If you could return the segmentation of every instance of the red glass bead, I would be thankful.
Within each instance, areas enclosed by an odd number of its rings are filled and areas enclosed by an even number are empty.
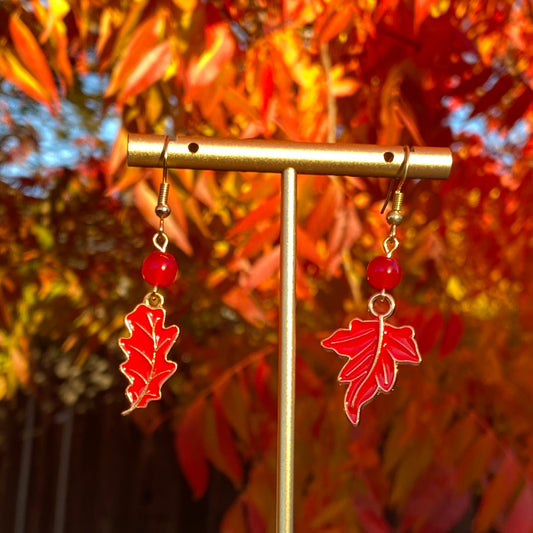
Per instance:
[[[142,265],[142,275],[145,281],[151,285],[159,287],[166,287],[172,284],[176,278],[178,270],[178,266],[174,257],[169,253],[158,251],[154,251],[147,256]]]
[[[367,279],[371,286],[378,290],[391,289],[395,287],[399,282],[401,278],[401,269],[397,260],[391,257],[382,256],[378,256],[370,262],[367,268]]]

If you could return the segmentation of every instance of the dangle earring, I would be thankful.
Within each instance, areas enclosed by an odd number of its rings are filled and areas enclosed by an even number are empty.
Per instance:
[[[127,359],[119,368],[130,382],[126,390],[126,395],[131,405],[122,415],[130,414],[135,408],[145,407],[149,402],[160,398],[162,384],[170,378],[177,368],[177,364],[166,359],[179,334],[179,328],[175,325],[168,327],[164,326],[166,312],[164,308],[164,297],[160,294],[159,289],[171,285],[177,277],[178,266],[174,257],[166,252],[168,238],[164,231],[164,221],[171,211],[167,204],[169,184],[167,178],[167,165],[169,137],[167,135],[163,149],[163,177],[160,189],[158,202],[155,211],[160,220],[159,231],[153,236],[153,242],[156,249],[147,256],[142,265],[142,276],[147,283],[153,286],[153,290],[146,295],[142,303],[126,316],[125,323],[131,337],[119,339],[119,344]]]
[[[406,363],[417,364],[422,362],[412,326],[395,327],[385,322],[395,311],[395,300],[387,291],[393,289],[401,280],[401,269],[399,263],[392,255],[399,246],[396,230],[403,218],[401,212],[403,197],[401,190],[407,176],[410,148],[406,146],[404,159],[401,169],[401,182],[394,192],[392,208],[387,217],[387,221],[390,225],[390,233],[383,243],[385,255],[376,257],[367,266],[367,279],[371,286],[379,291],[368,300],[368,311],[375,319],[367,320],[353,319],[347,329],[339,329],[321,343],[324,348],[334,350],[337,354],[348,358],[338,377],[339,382],[348,384],[345,396],[345,411],[348,418],[355,426],[359,423],[361,407],[371,400],[380,392],[390,392],[395,384],[398,363]],[[381,213],[385,211],[397,178],[392,184]]]

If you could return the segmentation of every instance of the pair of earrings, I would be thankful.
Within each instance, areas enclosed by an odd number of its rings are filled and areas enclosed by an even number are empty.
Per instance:
[[[406,148],[400,184],[394,192],[392,209],[386,217],[391,229],[383,244],[385,255],[374,258],[367,267],[367,278],[371,286],[380,291],[369,299],[368,309],[374,320],[352,319],[348,329],[340,329],[321,342],[322,346],[348,358],[338,377],[338,381],[349,383],[345,396],[345,411],[352,424],[359,424],[361,407],[381,392],[390,392],[395,384],[398,363],[419,364],[421,358],[414,336],[414,330],[411,326],[396,327],[385,323],[395,310],[395,301],[387,291],[392,289],[400,282],[401,272],[399,263],[392,255],[399,245],[396,230],[402,219],[401,208],[403,200],[402,187],[407,177],[410,149]],[[166,359],[180,332],[176,325],[165,327],[164,299],[158,289],[172,285],[177,275],[178,269],[176,259],[167,252],[168,238],[164,231],[164,220],[171,214],[168,205],[167,152],[170,139],[167,135],[162,153],[163,163],[163,178],[155,211],[160,220],[159,231],[153,236],[153,243],[157,250],[149,254],[142,264],[142,277],[154,288],[144,299],[124,320],[131,337],[119,339],[119,344],[128,359],[119,367],[129,381],[126,394],[131,406],[122,414],[129,414],[136,408],[145,407],[151,401],[160,398],[162,385],[177,370],[177,364]],[[383,209],[387,206],[395,183],[393,182]]]

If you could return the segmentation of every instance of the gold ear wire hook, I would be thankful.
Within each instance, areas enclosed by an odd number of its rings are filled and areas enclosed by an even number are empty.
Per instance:
[[[398,174],[402,177],[400,183],[396,188],[396,182],[400,178],[396,177],[391,181],[384,204],[381,210],[382,215],[384,213],[394,191],[395,201],[393,207],[393,211],[399,211],[403,200],[403,194],[401,191],[407,178],[411,148],[408,146],[404,146],[404,157]]]
[[[163,232],[163,219],[169,216],[171,212],[170,208],[167,204],[169,190],[169,186],[167,177],[168,169],[168,147],[170,140],[170,136],[166,135],[162,152],[163,164],[163,175],[158,198],[158,203],[155,209],[156,214],[161,220],[160,232]]]

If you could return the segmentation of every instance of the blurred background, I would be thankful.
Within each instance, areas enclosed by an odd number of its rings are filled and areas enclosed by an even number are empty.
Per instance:
[[[405,186],[404,221],[399,229],[402,281],[393,292],[398,308],[390,323],[414,326],[423,364],[400,367],[395,390],[364,407],[358,427],[351,426],[343,411],[344,386],[336,381],[344,359],[321,348],[320,341],[355,318],[368,318],[366,264],[379,254],[389,229],[381,210],[389,180],[317,176],[298,176],[297,382],[294,528],[296,533],[481,532],[527,533],[533,531],[532,282],[532,79],[533,8],[528,1],[404,0],[249,0],[23,1],[0,1],[0,532],[19,533],[137,532],[274,533],[275,527],[280,178],[272,174],[169,170],[171,215],[166,224],[170,252],[177,258],[181,277],[165,291],[168,324],[178,324],[182,332],[171,354],[179,370],[164,386],[162,399],[124,418],[126,378],[117,370],[123,359],[117,340],[126,334],[124,319],[149,290],[139,271],[159,222],[154,212],[162,170],[126,167],[127,132],[389,145],[450,146],[454,155],[453,175],[445,182],[411,181]]]

